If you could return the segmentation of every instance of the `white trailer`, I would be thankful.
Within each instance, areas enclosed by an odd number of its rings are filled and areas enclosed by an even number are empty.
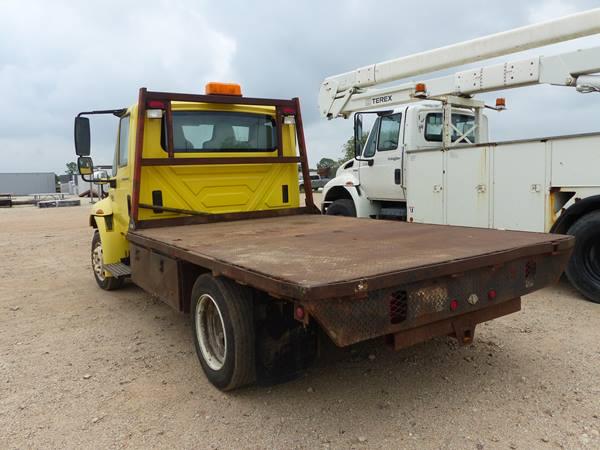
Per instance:
[[[538,84],[566,86],[585,93],[600,90],[600,46],[547,57],[538,56],[460,71],[444,77],[429,79],[420,78],[397,86],[376,88],[381,84],[485,59],[600,32],[600,8],[553,21],[534,25],[362,68],[323,80],[319,97],[320,113],[329,118],[354,116],[355,136],[362,135],[362,114],[378,109],[377,116],[364,148],[357,148],[356,157],[343,165],[324,189],[323,211],[327,214],[377,218],[392,218],[417,222],[574,234],[578,239],[566,274],[574,286],[590,300],[600,303],[600,133],[550,137],[504,142],[489,142],[487,120],[482,111],[485,107],[500,110],[505,108],[505,99],[499,99],[494,107],[474,98],[474,94]]]

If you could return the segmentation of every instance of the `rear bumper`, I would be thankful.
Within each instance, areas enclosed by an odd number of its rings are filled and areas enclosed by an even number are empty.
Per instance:
[[[475,325],[519,310],[521,296],[542,288],[557,281],[563,271],[571,252],[570,248],[549,254],[526,257],[498,265],[484,267],[457,274],[370,292],[361,297],[349,297],[333,298],[304,303],[305,309],[321,326],[337,346],[345,346],[377,337],[387,336],[396,348],[412,345],[439,335],[454,334],[463,342]]]
[[[461,315],[452,317],[436,322],[431,323],[407,330],[401,331],[395,334],[388,336],[388,341],[396,351],[439,336],[450,336],[456,338],[460,344],[466,344],[471,343],[474,338],[475,328],[477,324],[491,320],[495,318],[519,311],[521,308],[521,298],[516,298]]]

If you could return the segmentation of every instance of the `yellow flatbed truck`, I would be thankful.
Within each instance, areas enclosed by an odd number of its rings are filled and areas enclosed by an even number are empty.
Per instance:
[[[316,355],[319,327],[339,347],[382,336],[396,349],[442,335],[455,336],[461,344],[472,342],[476,324],[520,310],[520,297],[558,280],[573,248],[573,238],[567,236],[373,220],[321,215],[313,201],[299,101],[242,97],[239,85],[209,83],[205,95],[152,92],[140,88],[138,102],[130,108],[82,112],[75,118],[75,145],[80,173],[86,179],[94,174],[90,151],[89,115],[113,114],[120,118],[112,178],[95,181],[109,184],[108,197],[94,204],[89,221],[95,230],[91,249],[92,268],[99,287],[108,290],[119,288],[126,278],[181,312],[190,313],[198,359],[208,379],[218,388],[226,391],[257,381],[281,380],[303,369]],[[300,206],[298,164],[305,180],[305,206]]]

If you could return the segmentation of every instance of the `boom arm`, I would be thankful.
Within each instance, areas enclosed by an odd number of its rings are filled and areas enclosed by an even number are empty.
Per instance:
[[[448,76],[427,80],[425,92],[416,92],[416,82],[408,82],[398,86],[379,89],[372,87],[419,74],[425,74],[448,68],[593,34],[600,33],[600,8],[548,22],[532,25],[373,65],[325,79],[319,92],[319,105],[321,114],[329,118],[346,117],[352,112],[379,107],[388,107],[422,99],[446,96],[467,96],[479,93],[536,84],[549,84],[567,86],[578,86],[577,80],[579,76],[600,72],[600,47],[566,53],[549,57],[537,57],[463,71]],[[595,81],[586,77],[586,86]]]

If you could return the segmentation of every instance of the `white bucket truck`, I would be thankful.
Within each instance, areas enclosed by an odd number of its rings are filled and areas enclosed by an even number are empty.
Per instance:
[[[500,97],[492,107],[475,98],[476,94],[539,84],[565,86],[583,94],[600,90],[600,46],[546,57],[536,56],[460,71],[437,78],[426,78],[432,72],[589,35],[600,33],[600,8],[547,22],[532,25],[365,67],[324,79],[319,94],[319,107],[323,116],[330,118],[354,116],[355,137],[362,136],[362,116],[369,113],[377,115],[364,148],[356,148],[356,157],[342,165],[334,178],[324,187],[322,211],[327,214],[405,220],[415,222],[572,234],[576,236],[576,248],[566,271],[569,280],[588,299],[600,303],[600,133],[558,136],[502,142],[489,142],[486,116],[481,112],[485,108],[504,110],[506,101]],[[380,85],[413,77],[413,81],[390,87]]]

